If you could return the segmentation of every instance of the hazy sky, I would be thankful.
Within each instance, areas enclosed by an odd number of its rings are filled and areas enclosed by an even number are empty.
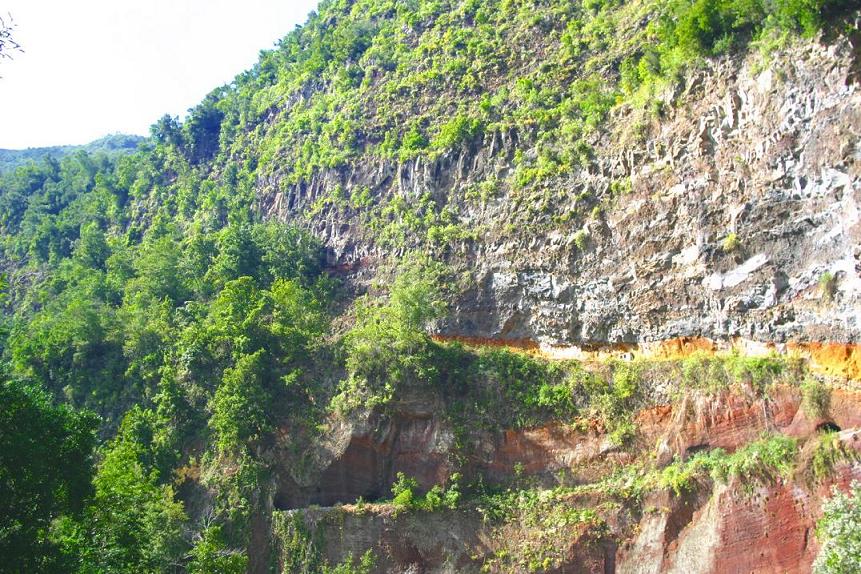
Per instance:
[[[167,112],[181,117],[207,94],[256,62],[259,51],[267,48],[306,19],[308,12],[316,7],[317,0],[0,0],[0,15],[11,14],[17,27],[14,37],[26,51],[0,61],[0,149],[84,143],[113,132],[147,134],[150,125]]]

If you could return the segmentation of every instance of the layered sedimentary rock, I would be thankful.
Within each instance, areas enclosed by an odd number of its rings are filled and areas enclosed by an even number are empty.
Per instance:
[[[303,212],[332,186],[369,186],[376,196],[412,198],[427,192],[456,213],[463,227],[479,230],[474,239],[464,239],[439,255],[468,276],[440,333],[452,336],[529,341],[552,346],[642,343],[689,337],[726,341],[735,336],[763,343],[853,343],[861,336],[861,289],[859,240],[861,236],[861,96],[857,81],[857,51],[848,41],[827,45],[811,40],[772,57],[771,65],[761,71],[759,56],[721,60],[690,76],[667,116],[644,123],[630,111],[620,110],[593,143],[597,156],[590,166],[545,185],[550,196],[547,213],[524,210],[522,192],[506,188],[487,202],[470,201],[460,192],[471,184],[511,172],[515,134],[490,133],[459,152],[436,159],[356,165],[318,174],[311,182],[267,195],[269,187],[281,190],[276,181],[261,182],[264,205],[275,218],[304,221]],[[402,249],[378,245],[376,234],[363,226],[362,219],[321,211],[309,223],[330,245],[332,267],[361,288],[382,262]],[[591,215],[563,224],[550,214],[591,211]],[[644,130],[642,137],[630,137],[634,123]]]
[[[577,505],[595,510],[610,528],[599,533],[584,527],[551,539],[564,558],[542,572],[690,573],[755,572],[767,573],[810,572],[818,547],[813,532],[821,511],[821,503],[835,484],[845,488],[852,479],[861,479],[861,465],[850,457],[836,464],[828,478],[814,480],[803,460],[793,476],[758,482],[731,479],[725,483],[708,480],[686,494],[657,489],[646,494],[644,500],[619,507],[603,503],[599,493],[579,498]],[[506,546],[497,531],[474,506],[432,512],[399,511],[390,504],[350,505],[361,496],[371,500],[394,481],[395,471],[409,472],[418,478],[425,490],[443,481],[449,469],[446,450],[451,433],[443,417],[427,416],[433,396],[424,404],[415,398],[397,405],[393,417],[372,416],[354,424],[342,453],[336,453],[315,481],[332,500],[319,500],[329,507],[305,509],[306,501],[279,514],[301,522],[316,538],[323,554],[332,564],[371,549],[378,560],[377,572],[511,572],[494,560]],[[644,409],[637,416],[640,443],[658,445],[654,455],[659,458],[687,457],[704,449],[721,448],[731,452],[768,433],[784,434],[814,444],[823,428],[843,429],[835,438],[850,452],[861,452],[861,392],[835,390],[832,406],[826,415],[810,417],[804,412],[799,388],[781,385],[766,396],[754,397],[735,391],[687,397],[676,403]],[[623,452],[612,447],[600,429],[578,429],[559,423],[538,427],[477,436],[478,444],[462,469],[467,474],[502,483],[527,479],[532,484],[554,485],[561,469],[571,470],[570,479],[587,484],[606,475],[608,466],[629,464],[638,457],[636,450]],[[546,532],[525,524],[511,536],[546,536]]]
[[[517,132],[493,131],[460,150],[429,160],[382,160],[321,172],[299,185],[282,185],[276,177],[260,182],[261,206],[271,217],[308,225],[328,243],[330,271],[360,293],[388,262],[424,242],[416,236],[400,247],[382,244],[363,218],[324,208],[308,215],[309,208],[335,186],[351,189],[367,186],[375,197],[413,199],[428,193],[474,235],[430,252],[450,265],[458,280],[449,315],[436,328],[437,340],[514,348],[553,360],[674,360],[698,354],[778,355],[803,361],[834,388],[828,413],[805,414],[798,385],[780,385],[761,395],[730,390],[674,395],[679,380],[669,378],[651,388],[651,402],[636,415],[636,446],[621,450],[600,425],[543,424],[534,427],[471,432],[467,458],[452,462],[455,432],[438,396],[401,397],[387,410],[361,413],[338,423],[299,465],[286,453],[270,494],[277,521],[292,521],[315,534],[322,556],[332,564],[370,549],[378,557],[376,572],[501,572],[512,571],[632,573],[809,572],[818,548],[813,531],[829,488],[861,478],[861,466],[851,457],[836,464],[828,478],[812,479],[803,461],[796,475],[751,484],[708,480],[686,494],[656,489],[635,505],[586,497],[576,503],[595,512],[605,530],[567,523],[551,536],[535,528],[496,530],[474,506],[431,513],[399,512],[389,504],[354,505],[355,500],[384,500],[399,471],[417,479],[423,491],[447,481],[454,470],[501,486],[524,479],[548,489],[564,479],[585,486],[605,478],[615,469],[646,460],[658,468],[717,447],[732,453],[767,433],[789,436],[812,446],[823,431],[836,431],[846,453],[859,451],[861,420],[861,274],[861,101],[857,49],[845,39],[835,43],[803,41],[772,56],[772,65],[762,67],[758,54],[720,59],[689,75],[664,116],[645,118],[621,107],[591,143],[597,154],[590,164],[541,188],[547,210],[523,209],[538,200],[504,184],[498,194],[478,202],[463,190],[489,178],[505,179],[513,172]],[[506,563],[507,544],[554,544],[553,561],[522,567]],[[279,530],[265,552],[284,550]],[[567,211],[578,214],[570,219],[552,216]]]

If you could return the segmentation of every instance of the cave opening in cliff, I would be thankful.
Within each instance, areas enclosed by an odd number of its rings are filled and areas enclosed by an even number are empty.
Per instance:
[[[842,430],[837,424],[832,421],[826,421],[817,425],[816,431],[822,433],[839,432]]]
[[[319,476],[314,484],[304,487],[293,484],[283,484],[276,493],[273,503],[277,510],[288,510],[313,505],[324,507],[331,507],[340,504],[351,504],[361,499],[367,502],[376,502],[389,497],[395,474],[388,450],[372,441],[353,438],[340,456],[334,460]]]
[[[308,493],[298,493],[280,489],[276,492],[273,502],[274,509],[280,511],[293,510],[313,505],[323,507],[330,507],[342,504],[353,504],[361,500],[368,503],[375,503],[386,499],[375,489],[368,489],[357,495],[343,491],[339,493],[329,493],[323,485],[317,485]]]

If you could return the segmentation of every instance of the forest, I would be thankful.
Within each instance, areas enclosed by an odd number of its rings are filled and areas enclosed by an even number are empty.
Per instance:
[[[406,386],[426,386],[453,398],[445,409],[455,428],[528,428],[546,420],[600,419],[615,442],[623,445],[637,430],[632,417],[639,399],[636,368],[612,363],[606,376],[503,349],[476,349],[432,338],[434,325],[445,318],[459,280],[445,261],[450,243],[481,235],[438,197],[378,197],[368,187],[335,188],[292,222],[270,217],[261,198],[309,181],[317,174],[372,160],[399,162],[441,156],[497,133],[518,133],[512,171],[468,191],[478,203],[506,193],[547,193],[559,176],[590,164],[595,134],[619,107],[634,109],[645,124],[675,105],[665,94],[702,61],[755,51],[767,53],[794,40],[836,30],[856,4],[847,0],[324,0],[306,24],[289,33],[252,68],[211,93],[183,119],[163,116],[134,150],[75,149],[0,168],[0,263],[3,311],[0,326],[0,572],[137,572],[241,573],[249,569],[248,549],[279,434],[287,432],[300,452],[322,436],[332,421],[362,409],[384,409]],[[371,288],[358,290],[334,267],[330,249],[310,222],[321,213],[355,218],[393,254]],[[390,496],[394,504],[417,512],[456,507],[471,498],[498,509],[514,502],[480,484],[451,481],[427,493],[403,475]],[[680,484],[677,473],[743,472],[744,460],[721,452],[649,477],[665,485]],[[723,379],[770,380],[790,368],[775,359],[737,359],[720,367]],[[371,572],[372,554],[333,564],[295,551],[295,572]],[[765,441],[753,455],[778,469],[796,446]],[[858,519],[859,504],[846,497],[831,505],[836,520]],[[586,199],[576,218],[587,218],[607,206]],[[857,533],[834,532],[858,547]]]

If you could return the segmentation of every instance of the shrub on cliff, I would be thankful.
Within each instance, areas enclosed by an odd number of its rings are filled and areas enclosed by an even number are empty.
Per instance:
[[[834,476],[834,469],[840,464],[850,464],[859,460],[859,455],[855,449],[841,440],[838,432],[829,432],[819,435],[813,440],[813,446],[810,457],[810,469],[815,480],[824,481]]]
[[[830,406],[831,394],[830,390],[826,385],[821,382],[811,378],[807,380],[801,385],[802,397],[801,407],[805,415],[812,419],[818,419],[827,415]]]
[[[461,496],[459,484],[460,474],[456,473],[452,474],[447,487],[436,485],[423,495],[417,494],[419,485],[416,479],[399,472],[397,476],[397,481],[392,485],[393,503],[398,511],[409,510],[420,510],[431,512],[442,509],[453,509],[457,508]]]
[[[657,477],[657,484],[664,488],[671,488],[676,495],[694,489],[698,480],[708,478],[725,483],[732,479],[737,479],[744,489],[749,490],[759,483],[767,483],[782,477],[788,477],[793,470],[797,452],[797,443],[793,439],[780,435],[767,435],[738,449],[730,454],[720,448],[696,453],[686,461],[677,460],[663,469]]]
[[[676,45],[686,53],[708,56],[725,52],[735,44],[741,36],[755,34],[768,27],[784,30],[799,31],[808,36],[815,34],[821,27],[827,13],[842,7],[842,2],[833,0],[779,0],[773,1],[751,0],[694,0],[678,0],[671,5],[670,16],[661,39],[668,45]]]
[[[397,387],[407,379],[431,379],[428,349],[432,342],[426,330],[432,321],[441,317],[445,307],[439,280],[442,270],[438,264],[414,262],[405,266],[392,285],[387,300],[382,304],[366,297],[356,303],[356,322],[345,338],[347,378],[341,385],[340,392],[333,402],[334,409],[344,411],[364,405],[370,407],[387,403],[392,397]]]
[[[220,574],[243,574],[247,569],[248,558],[244,553],[229,549],[223,539],[220,526],[213,526],[202,531],[200,539],[195,545],[190,554],[192,558],[188,568],[189,574],[208,574],[216,572]]]
[[[834,488],[832,497],[824,505],[822,518],[818,524],[816,534],[822,545],[814,564],[814,574],[853,574],[861,572],[861,483],[855,481],[852,485],[850,493],[844,493]]]

